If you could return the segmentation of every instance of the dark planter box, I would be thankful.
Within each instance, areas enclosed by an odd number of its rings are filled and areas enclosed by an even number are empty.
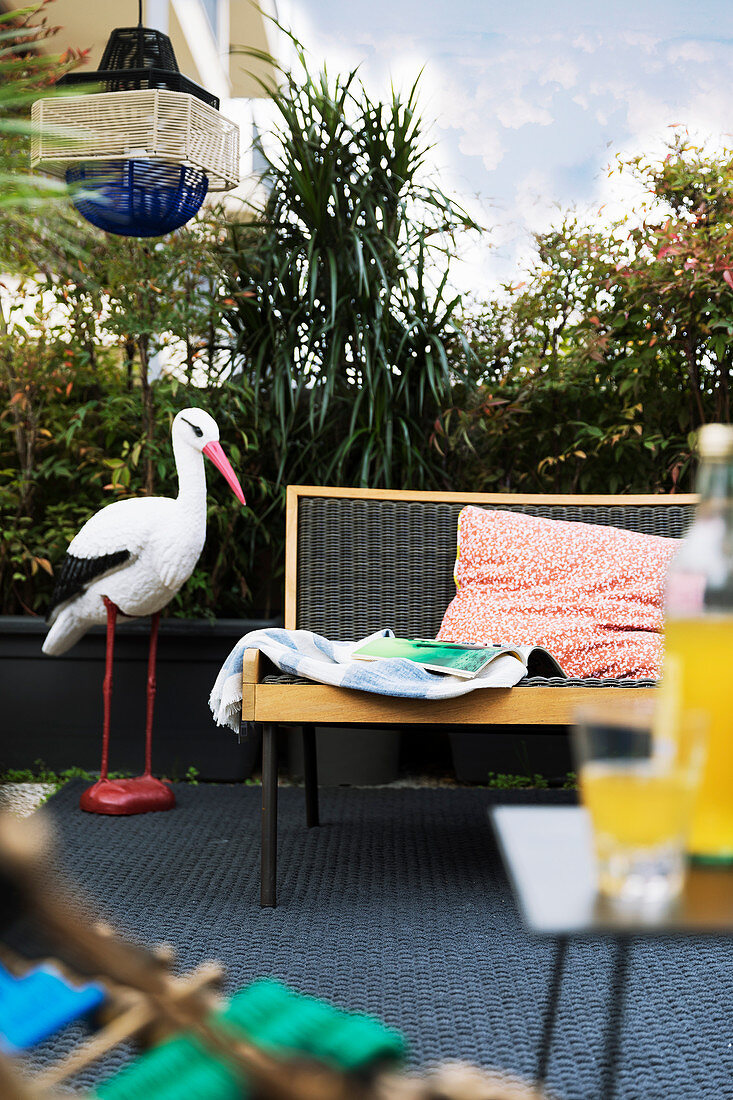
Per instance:
[[[28,617],[0,617],[0,769],[30,767],[38,758],[56,771],[75,766],[98,771],[100,763],[105,639],[105,628],[94,628],[64,656],[48,657],[40,651],[47,627],[41,620]],[[216,727],[208,706],[210,692],[222,663],[238,639],[250,630],[281,625],[281,620],[194,620],[166,619],[161,621],[157,665],[157,688],[153,743],[153,771],[158,775],[182,778],[192,765],[204,779],[236,781],[248,777],[256,761],[259,746],[251,736],[240,743],[231,729]],[[109,769],[136,773],[142,770],[144,757],[145,711],[149,623],[145,620],[120,624],[116,633]]]
[[[454,729],[449,735],[456,778],[461,782],[487,784],[490,774],[531,775],[538,774],[548,778],[561,779],[574,769],[570,750],[569,731],[565,726],[489,726],[466,730]]]
[[[316,745],[319,783],[324,786],[369,786],[386,784],[398,779],[401,734],[399,729],[325,726],[316,728]],[[292,779],[303,780],[304,765],[301,730],[290,728],[287,732],[287,757],[289,774]]]

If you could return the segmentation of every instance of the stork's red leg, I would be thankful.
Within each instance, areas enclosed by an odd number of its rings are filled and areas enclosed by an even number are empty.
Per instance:
[[[151,619],[151,627],[149,653],[147,687],[146,730],[145,765],[144,776],[152,776],[151,758],[152,754],[152,736],[154,705],[156,689],[156,668],[158,631],[160,616],[160,612],[156,612]]]
[[[148,673],[145,774],[137,777],[113,780],[108,779],[108,759],[114,641],[114,631],[117,614],[124,614],[110,599],[104,598],[107,614],[106,668],[103,691],[104,703],[103,746],[101,779],[82,793],[79,807],[85,811],[99,814],[126,815],[172,809],[175,805],[175,797],[170,786],[152,776],[151,768],[152,723],[156,683],[155,678],[159,614],[152,616]]]
[[[106,607],[107,615],[106,662],[103,686],[104,711],[103,716],[103,739],[101,769],[100,775],[102,780],[108,777],[108,766],[110,727],[111,701],[113,677],[114,636],[118,607],[104,595],[103,600]]]

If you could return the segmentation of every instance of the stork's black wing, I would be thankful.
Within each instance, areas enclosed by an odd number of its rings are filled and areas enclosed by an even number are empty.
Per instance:
[[[130,556],[130,550],[120,550],[110,554],[87,558],[80,558],[67,553],[63,559],[54,592],[49,605],[46,618],[48,622],[55,607],[79,593],[93,580],[126,561]]]

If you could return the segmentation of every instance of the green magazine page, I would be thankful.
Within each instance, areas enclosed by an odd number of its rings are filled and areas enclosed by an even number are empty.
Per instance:
[[[508,654],[527,664],[520,650],[508,647],[472,646],[426,640],[383,637],[371,640],[354,650],[352,656],[356,659],[371,660],[389,658],[405,658],[419,664],[426,669],[471,678],[499,656]]]

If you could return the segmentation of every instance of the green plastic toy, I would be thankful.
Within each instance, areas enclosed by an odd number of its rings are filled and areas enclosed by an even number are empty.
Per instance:
[[[369,1016],[342,1011],[322,1001],[300,994],[273,980],[261,980],[235,994],[226,1007],[213,1015],[268,1053],[301,1055],[322,1061],[341,1071],[358,1072],[400,1062],[406,1056],[406,1044],[401,1035]],[[240,1100],[248,1095],[235,1072],[186,1035],[164,1042],[143,1055],[96,1090],[97,1100],[173,1100],[194,1097],[198,1100]]]

